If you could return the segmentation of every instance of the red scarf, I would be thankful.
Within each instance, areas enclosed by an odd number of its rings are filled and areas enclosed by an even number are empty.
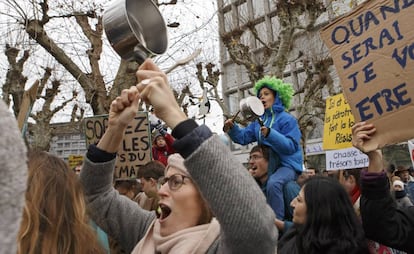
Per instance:
[[[355,203],[358,199],[360,196],[360,189],[358,185],[357,184],[351,192],[351,198],[352,204],[356,204]]]

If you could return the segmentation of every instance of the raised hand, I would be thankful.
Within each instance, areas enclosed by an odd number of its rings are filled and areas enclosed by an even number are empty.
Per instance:
[[[265,137],[267,137],[269,134],[270,130],[269,128],[265,126],[261,126],[260,128],[261,134]]]
[[[375,127],[373,124],[369,124],[365,122],[357,122],[352,128],[352,145],[363,152],[366,153],[370,152],[377,149],[378,148],[373,148],[373,146],[372,145],[368,146],[367,143],[375,133],[376,131]]]
[[[130,89],[126,89],[122,90],[121,95],[119,96],[111,103],[109,115],[109,120],[108,124],[122,128],[126,127],[129,123],[135,116],[137,114],[139,97],[138,90],[136,87],[131,87]]]
[[[173,92],[172,91],[167,80],[165,73],[160,70],[157,65],[155,65],[151,59],[147,59],[139,68],[136,74],[138,79],[140,81],[136,86],[140,94],[142,100],[148,105],[152,105],[154,109],[154,114],[159,118],[164,121],[167,125],[173,129],[177,124],[187,119],[187,117],[181,109],[177,102]]]
[[[224,132],[228,132],[232,127],[233,129],[234,123],[233,119],[227,119],[224,123],[223,130]]]
[[[373,172],[377,173],[382,172],[383,168],[383,160],[382,153],[378,144],[368,144],[368,141],[370,141],[372,136],[375,134],[376,130],[375,126],[373,124],[369,124],[365,122],[357,122],[352,128],[352,145],[367,155],[369,159],[368,172]]]
[[[135,116],[138,110],[139,95],[137,87],[132,87],[129,89],[124,89],[118,97],[111,103],[108,122],[108,128],[105,132],[103,136],[98,143],[97,147],[104,151],[111,153],[117,152],[120,145],[122,141],[125,130],[129,124]]]

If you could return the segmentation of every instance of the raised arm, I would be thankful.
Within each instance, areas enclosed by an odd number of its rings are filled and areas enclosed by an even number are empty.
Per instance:
[[[126,252],[130,253],[135,246],[145,233],[149,226],[155,218],[155,213],[143,210],[133,201],[119,194],[112,186],[113,171],[115,163],[116,153],[121,144],[125,130],[130,122],[135,116],[137,112],[139,96],[136,87],[123,90],[120,96],[115,99],[111,104],[108,122],[108,128],[97,145],[91,145],[88,150],[80,178],[85,190],[86,199],[92,219],[106,232],[120,244]]]
[[[231,153],[229,149],[204,125],[198,126],[194,120],[187,118],[178,105],[172,92],[168,85],[165,75],[150,60],[143,63],[147,70],[139,70],[137,73],[139,80],[148,79],[148,81],[143,81],[137,86],[143,100],[153,106],[155,114],[173,129],[172,133],[176,140],[173,147],[185,158],[185,164],[192,177],[199,187],[221,225],[221,235],[217,253],[275,253],[277,242],[277,230],[274,224],[275,215],[268,205],[260,189],[249,174]]]
[[[367,238],[388,246],[410,253],[414,251],[414,214],[414,207],[403,209],[397,209],[396,204],[391,195],[389,189],[389,182],[386,174],[383,168],[383,164],[381,151],[373,148],[372,144],[368,146],[366,144],[375,133],[375,129],[374,125],[361,122],[355,124],[352,129],[353,138],[352,143],[357,148],[368,155],[369,159],[369,164],[368,169],[361,172],[361,194],[360,208],[363,226]]]

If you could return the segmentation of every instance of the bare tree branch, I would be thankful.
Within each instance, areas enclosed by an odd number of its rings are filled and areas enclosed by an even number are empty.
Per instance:
[[[189,56],[178,61],[172,66],[168,68],[165,72],[166,75],[178,67],[186,64],[193,60],[196,57],[201,53],[201,48],[198,48],[190,55]]]
[[[27,83],[27,77],[23,75],[23,68],[25,64],[29,57],[29,50],[24,51],[23,56],[19,59],[17,59],[20,50],[7,44],[6,45],[5,54],[8,60],[9,66],[6,76],[6,80],[3,86],[3,98],[7,105],[10,105],[10,95],[12,96],[13,102],[13,110],[16,117],[20,111],[20,106],[22,102],[26,81]]]

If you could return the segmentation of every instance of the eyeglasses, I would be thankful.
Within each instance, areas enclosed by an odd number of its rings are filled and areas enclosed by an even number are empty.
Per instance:
[[[162,177],[158,179],[158,188],[161,188],[161,186],[168,182],[168,187],[169,185],[170,190],[175,191],[179,189],[184,183],[184,179],[186,178],[190,179],[189,177],[184,175],[179,174],[175,174],[168,177]]]
[[[248,162],[252,161],[250,160],[256,161],[263,158],[263,156],[257,155],[253,155],[248,158]]]

